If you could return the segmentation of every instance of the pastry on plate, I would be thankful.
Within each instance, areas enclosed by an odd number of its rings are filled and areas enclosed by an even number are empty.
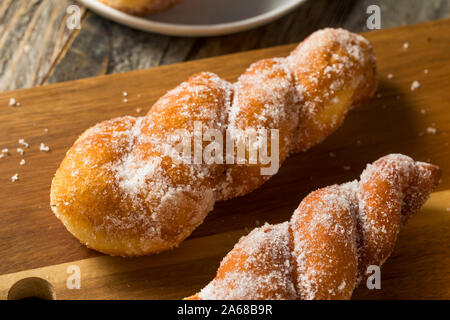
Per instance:
[[[111,7],[131,14],[144,16],[165,10],[171,7],[176,4],[180,0],[98,0],[101,2]]]

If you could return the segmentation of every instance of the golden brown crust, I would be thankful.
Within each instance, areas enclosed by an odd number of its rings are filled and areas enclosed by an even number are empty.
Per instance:
[[[124,117],[103,122],[86,131],[68,152],[56,173],[51,187],[51,206],[56,215],[79,240],[94,249],[108,254],[128,256],[147,254],[169,249],[178,245],[201,223],[217,201],[244,195],[260,186],[277,171],[262,176],[261,170],[269,166],[259,161],[255,164],[232,164],[225,161],[208,163],[185,163],[174,153],[179,141],[175,139],[180,129],[195,136],[196,123],[201,123],[203,132],[211,128],[224,138],[229,133],[234,138],[239,137],[242,130],[252,128],[269,132],[273,129],[279,133],[279,165],[292,152],[306,149],[318,143],[338,128],[350,107],[358,100],[369,98],[376,84],[375,61],[368,41],[362,37],[340,29],[326,29],[306,40],[289,57],[263,60],[253,64],[234,85],[211,73],[202,73],[195,75],[162,97],[143,118]],[[305,66],[300,64],[303,56],[312,70],[307,78],[299,73]],[[323,60],[321,55],[325,52],[334,58]],[[244,149],[247,161],[250,150],[247,143]],[[206,148],[210,141],[201,141],[202,147]],[[237,155],[236,148],[230,155],[235,159]],[[359,92],[364,83],[369,89]],[[268,151],[272,147],[269,134]],[[191,155],[196,153],[191,146],[189,150]],[[320,85],[312,88],[311,81]]]
[[[297,87],[303,92],[304,106],[307,110],[298,125],[296,143],[293,152],[305,151],[331,134],[343,121],[348,111],[354,106],[372,96],[376,89],[377,85],[376,59],[370,43],[344,30],[340,29],[330,32],[330,29],[324,29],[312,34],[295,49],[289,56]],[[325,75],[319,78],[317,74]],[[354,50],[357,46],[358,50]]]
[[[380,159],[365,169],[359,181],[323,188],[313,192],[303,199],[289,222],[273,226],[268,224],[256,229],[241,239],[222,261],[215,278],[201,291],[189,299],[349,299],[358,283],[366,276],[367,267],[371,265],[381,266],[393,251],[401,225],[413,214],[416,213],[439,183],[440,177],[440,169],[434,165],[414,161],[407,156],[392,154]]]

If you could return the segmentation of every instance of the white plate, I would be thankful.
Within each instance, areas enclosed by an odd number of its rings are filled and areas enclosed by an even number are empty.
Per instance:
[[[294,9],[306,0],[181,0],[179,4],[164,12],[152,15],[148,17],[138,17],[121,12],[99,2],[95,0],[77,0],[81,3],[96,13],[112,20],[130,27],[146,31],[169,35],[184,36],[210,36],[228,34],[242,31],[257,27],[272,21]]]

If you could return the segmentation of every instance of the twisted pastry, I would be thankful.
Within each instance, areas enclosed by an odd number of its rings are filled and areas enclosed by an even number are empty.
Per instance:
[[[340,185],[331,186],[314,191],[302,201],[289,222],[273,225],[268,224],[254,230],[248,235],[242,238],[221,262],[215,279],[197,294],[187,299],[349,299],[353,291],[365,274],[368,266],[373,265],[381,266],[392,252],[400,229],[412,215],[419,210],[439,181],[440,171],[437,166],[421,162],[415,162],[405,155],[392,154],[378,160],[364,170],[359,180]]]
[[[168,9],[169,8],[176,4],[180,0],[98,0],[104,3],[111,7],[131,14],[143,16],[143,15],[147,15]]]
[[[280,165],[290,153],[306,150],[324,139],[339,127],[348,111],[355,104],[371,97],[376,87],[376,71],[375,58],[369,42],[361,36],[339,29],[326,29],[315,33],[303,42],[288,57],[263,60],[253,64],[233,85],[211,73],[201,73],[193,76],[160,99],[143,118],[122,117],[100,123],[84,132],[67,153],[53,179],[51,190],[51,207],[55,214],[75,237],[91,248],[112,255],[133,256],[157,252],[177,246],[201,223],[217,201],[244,195],[257,188],[271,176],[260,173],[267,166],[261,163],[232,164],[223,162],[186,164],[175,155],[177,130],[182,129],[195,136],[195,124],[200,122],[205,129],[215,129],[225,136],[225,132],[233,138],[238,136],[241,129],[276,129],[279,133],[279,159]],[[249,146],[245,145],[245,154],[250,154]],[[234,148],[231,153],[233,159],[237,152]]]

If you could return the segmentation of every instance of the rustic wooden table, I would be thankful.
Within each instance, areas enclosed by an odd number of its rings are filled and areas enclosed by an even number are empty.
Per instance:
[[[66,26],[66,8],[74,2],[67,0],[0,0],[0,91],[5,91],[82,78],[146,68],[155,66],[248,50],[296,42],[302,39],[316,29],[328,26],[335,27],[339,26],[357,32],[366,30],[367,7],[372,4],[378,4],[381,8],[381,25],[385,28],[443,18],[450,16],[450,0],[348,0],[344,1],[326,0],[310,0],[288,15],[270,24],[257,29],[232,35],[208,38],[193,38],[171,37],[137,31],[107,20],[81,7],[82,19],[82,26],[80,30],[69,30]]]

